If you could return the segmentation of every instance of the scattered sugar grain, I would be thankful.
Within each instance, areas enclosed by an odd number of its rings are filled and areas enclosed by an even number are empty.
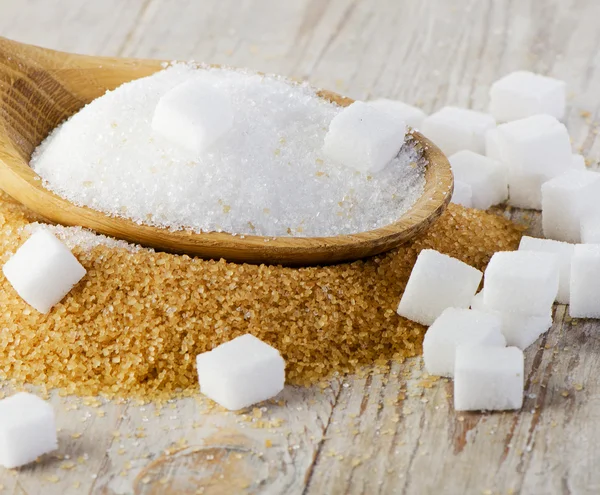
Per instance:
[[[93,231],[77,226],[50,225],[38,222],[25,225],[25,232],[32,235],[40,230],[46,230],[52,233],[65,244],[68,248],[72,250],[76,247],[86,252],[91,251],[94,247],[102,245],[111,248],[121,248],[133,253],[143,250],[153,252],[153,248],[146,248],[136,244],[132,244],[125,241],[94,233]]]

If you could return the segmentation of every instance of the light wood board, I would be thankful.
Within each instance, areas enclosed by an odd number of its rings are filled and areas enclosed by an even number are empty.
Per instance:
[[[569,320],[564,306],[556,306],[553,329],[527,351],[525,404],[521,413],[457,414],[452,409],[452,383],[424,379],[419,358],[396,366],[386,376],[338,377],[325,386],[311,389],[286,388],[279,402],[242,416],[212,408],[207,400],[187,399],[165,405],[159,412],[153,405],[108,403],[99,405],[80,399],[52,396],[61,430],[59,455],[46,456],[40,463],[17,471],[0,470],[1,493],[28,494],[103,493],[107,494],[218,493],[355,494],[600,494],[600,383],[600,322]],[[595,0],[254,0],[108,0],[84,2],[77,0],[0,0],[0,35],[57,49],[93,54],[194,60],[240,66],[296,77],[355,98],[393,97],[421,105],[428,112],[449,104],[485,110],[489,85],[500,76],[514,69],[529,69],[567,80],[570,94],[567,122],[575,147],[594,163],[600,154],[600,142],[594,122],[600,108],[600,3]],[[511,215],[530,224],[532,234],[539,234],[539,216],[515,211]]]

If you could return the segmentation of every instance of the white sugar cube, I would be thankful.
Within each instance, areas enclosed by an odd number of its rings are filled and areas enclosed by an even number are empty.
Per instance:
[[[155,109],[152,121],[152,127],[155,133],[181,148],[196,155],[205,151],[227,132],[232,128],[234,119],[233,109],[228,93],[204,81],[191,79],[176,86],[161,97]]]
[[[356,101],[344,109],[332,119],[324,141],[323,153],[330,159],[338,164],[350,167],[363,172],[377,172],[383,169],[398,153],[405,139],[406,125],[403,121],[385,112],[363,102]]]
[[[496,122],[492,116],[481,112],[455,107],[445,107],[437,112],[425,118],[422,125],[423,134],[434,142],[447,156],[462,150],[470,150],[481,154],[485,153],[485,140],[486,132],[496,126]]]
[[[435,375],[452,377],[454,370],[454,361],[456,349],[459,345],[476,344],[494,345],[503,347],[507,343],[501,332],[501,319],[499,315],[469,309],[447,308],[435,321],[426,332],[423,343],[423,355],[425,367],[428,373]]]
[[[54,411],[49,403],[32,394],[21,392],[0,401],[0,465],[10,469],[24,465],[34,461],[41,455],[54,451],[58,448]]]
[[[535,115],[533,116],[503,124],[497,127],[500,139],[500,146],[503,153],[503,157],[512,173],[518,176],[539,174],[549,178],[559,175],[570,169],[572,161],[572,154],[569,134],[565,126],[552,116],[548,115]]]
[[[47,230],[39,230],[31,236],[3,266],[4,275],[22,299],[37,310],[43,313],[49,312],[52,306],[61,301],[64,297],[85,275],[86,271],[67,247]]]
[[[500,163],[484,156],[468,150],[463,150],[450,156],[449,159],[455,179],[470,185],[472,192],[472,204],[474,208],[483,209],[487,209],[491,206],[501,203],[506,200],[508,195],[506,170],[504,166]]]
[[[468,308],[482,278],[482,272],[459,260],[430,249],[426,249],[421,251],[413,268],[397,310],[399,315],[425,325],[431,325],[446,308]]]
[[[524,251],[501,251],[493,255],[484,273],[484,303],[492,309],[504,311],[512,311],[541,316],[546,315],[552,306],[558,292],[559,274],[558,254]]]
[[[473,207],[472,196],[472,189],[470,185],[461,181],[455,179],[454,184],[454,189],[452,197],[451,202],[457,204],[461,204],[461,205],[469,208]]]
[[[587,244],[600,244],[600,212],[598,213],[592,213],[586,214],[582,217],[581,222],[581,228],[580,232],[581,236],[581,242]]]
[[[492,84],[490,91],[490,112],[498,121],[510,121],[538,114],[548,114],[560,119],[564,118],[566,97],[566,85],[564,81],[525,71],[518,71],[510,73]]]
[[[571,267],[570,302],[569,312],[571,317],[592,318],[600,318],[600,244],[580,244],[575,246]]]
[[[524,381],[524,356],[522,350],[515,347],[504,347],[477,345],[478,346],[459,346],[456,351],[454,381],[454,408],[459,411],[484,410],[501,410],[520,409],[523,403]]]
[[[543,239],[523,236],[520,242],[519,251],[533,251],[553,253],[558,256],[559,266],[559,287],[556,299],[557,303],[565,304],[569,304],[569,296],[571,261],[575,245],[563,242],[547,239]]]
[[[584,156],[580,154],[572,154],[571,167],[571,169],[578,170],[586,170],[586,165]]]
[[[486,132],[485,137],[485,153],[488,158],[504,163],[505,161],[504,154],[498,129],[495,127]]]
[[[246,334],[223,344],[210,351],[198,355],[196,360],[201,393],[229,410],[238,410],[271,398],[283,390],[285,378],[285,363],[278,350],[256,338],[250,334]]]
[[[423,121],[426,116],[425,112],[421,109],[415,106],[407,104],[401,101],[382,98],[367,102],[369,105],[391,114],[403,121],[409,126],[413,128],[420,128]]]
[[[542,184],[542,224],[544,236],[552,239],[575,243],[580,242],[580,223],[583,215],[597,207],[600,196],[600,174],[594,172],[573,170]]]
[[[538,174],[534,175],[530,175],[516,174],[509,170],[508,178],[509,197],[508,202],[511,206],[527,209],[542,210],[541,191],[542,184],[548,180],[547,177]]]
[[[499,311],[494,310],[485,305],[484,300],[484,289],[472,298],[471,308],[475,310],[493,313],[500,316],[502,320],[501,331],[505,338],[508,345],[517,347],[524,350],[532,344],[544,333],[552,326],[552,313],[550,309],[545,316],[534,316],[517,312]]]

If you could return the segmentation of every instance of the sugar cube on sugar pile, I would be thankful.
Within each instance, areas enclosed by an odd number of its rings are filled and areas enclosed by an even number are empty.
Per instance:
[[[404,141],[407,126],[403,120],[388,112],[363,102],[356,101],[344,109],[332,119],[324,141],[323,152],[327,157],[336,162],[363,172],[377,172],[383,169],[398,153]]]
[[[505,76],[493,83],[490,89],[490,112],[499,122],[516,120],[538,114],[546,114],[551,115],[558,119],[562,119],[565,113],[566,95],[566,85],[564,81],[544,76],[527,71],[515,71]]]
[[[422,133],[430,139],[448,156],[463,150],[469,150],[481,154],[485,153],[485,138],[487,131],[496,127],[496,123],[493,117],[485,113],[456,107],[447,106],[425,118],[422,125]]]
[[[451,165],[455,180],[467,184],[471,187],[471,200],[473,208],[482,209],[487,209],[491,206],[501,203],[507,199],[508,192],[506,178],[506,171],[504,167],[501,163],[471,151],[467,150],[463,150],[454,154],[449,157],[449,161]]]
[[[58,446],[54,411],[49,403],[30,393],[20,392],[0,401],[0,465],[12,469],[35,461],[39,456],[56,450]]]
[[[40,230],[32,235],[3,266],[3,273],[8,281],[23,300],[42,313],[48,313],[53,306],[62,300],[67,293],[87,274],[85,269],[67,247],[52,234],[45,230]]]
[[[506,347],[479,345],[458,346],[456,352],[454,374],[454,406],[456,410],[463,411],[488,410],[503,410],[520,409],[523,403],[524,381],[524,359],[523,352],[515,347]]]
[[[600,211],[600,174],[585,170],[573,170],[542,184],[542,224],[544,236],[552,239],[569,242],[580,242],[581,221],[583,216],[593,211]]]
[[[446,308],[468,308],[482,278],[482,272],[459,260],[430,249],[420,251],[411,273],[397,310],[399,315],[425,325],[431,325],[442,313]]]
[[[470,309],[454,308],[447,308],[442,313],[428,329],[423,340],[423,356],[425,367],[428,373],[435,375],[452,377],[454,372],[455,350],[460,345],[474,344],[491,345],[504,347],[507,343],[501,332],[502,319],[499,315]]]
[[[494,253],[484,273],[484,304],[492,309],[503,311],[513,311],[531,315],[546,316],[556,298],[559,284],[559,256],[553,253],[526,251],[505,251]]]
[[[467,183],[463,182],[459,180],[455,176],[453,194],[451,200],[451,202],[470,208],[473,207],[473,194],[471,185]]]
[[[559,271],[559,288],[556,298],[556,302],[563,304],[569,304],[571,261],[574,250],[574,245],[569,243],[546,239],[535,238],[527,236],[523,236],[520,242],[519,251],[534,251],[552,253],[558,255]]]
[[[420,128],[426,116],[424,111],[417,107],[400,101],[383,98],[380,98],[366,102],[370,105],[394,116],[405,122],[409,126],[413,128]]]
[[[210,351],[197,356],[197,369],[201,393],[229,410],[238,410],[271,398],[283,390],[285,378],[285,363],[278,350],[249,334],[245,334],[221,345]]]
[[[570,301],[569,312],[571,317],[578,318],[600,318],[600,244],[577,244],[574,249],[571,267],[570,292]]]
[[[176,86],[161,97],[154,111],[152,122],[152,127],[155,132],[170,141],[196,155],[200,154],[208,148],[232,127],[234,117],[230,99],[227,93],[204,81],[191,79]]]
[[[471,307],[472,309],[498,315],[501,319],[501,331],[506,340],[507,346],[514,346],[524,350],[531,345],[552,326],[552,311],[549,307],[547,314],[544,316],[531,315],[519,312],[509,311],[500,311],[492,309],[485,305],[484,300],[484,288],[472,299]]]

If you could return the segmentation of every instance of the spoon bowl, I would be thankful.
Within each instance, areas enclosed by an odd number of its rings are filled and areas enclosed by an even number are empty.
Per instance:
[[[90,208],[75,205],[45,188],[40,177],[28,166],[32,152],[53,129],[92,100],[128,81],[150,75],[162,69],[162,61],[88,56],[59,52],[0,38],[0,188],[21,203],[53,223],[81,226],[103,234],[164,251],[238,262],[278,264],[293,266],[324,264],[355,260],[385,252],[413,238],[427,229],[442,213],[450,200],[453,188],[453,179],[449,163],[440,150],[417,131],[412,134],[426,161],[424,193],[406,213],[395,222],[384,227],[361,233],[328,237],[266,237],[250,235],[238,236],[226,233],[197,233],[189,231],[175,231],[139,224],[127,219],[109,216]],[[342,106],[350,105],[353,100],[328,91],[318,91],[319,96]]]

